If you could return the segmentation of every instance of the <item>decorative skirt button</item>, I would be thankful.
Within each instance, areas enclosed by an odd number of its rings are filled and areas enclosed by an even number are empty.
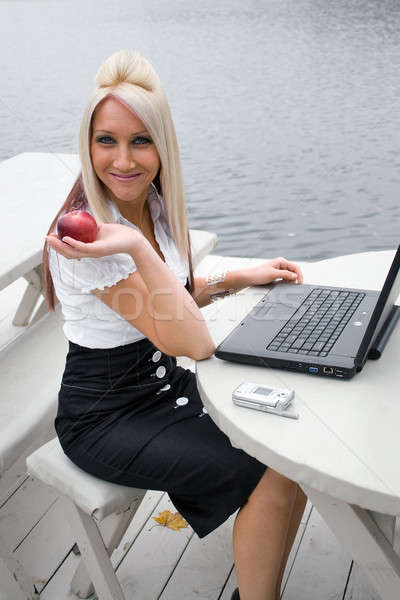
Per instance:
[[[156,351],[153,355],[151,360],[155,363],[159,362],[160,358],[161,360],[162,355],[161,351]]]
[[[163,378],[165,376],[166,372],[166,368],[163,366],[161,366],[157,368],[156,375],[157,378]]]

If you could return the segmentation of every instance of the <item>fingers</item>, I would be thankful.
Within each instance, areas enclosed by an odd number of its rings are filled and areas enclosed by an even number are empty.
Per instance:
[[[279,276],[289,281],[293,280],[293,281],[297,279],[297,281],[299,284],[303,283],[303,275],[301,270],[299,266],[295,263],[289,261],[282,257],[278,257],[280,258],[275,259],[275,267],[281,271]],[[284,278],[283,273],[291,273],[291,276],[285,276]],[[295,273],[295,277],[292,276]]]
[[[303,277],[301,269],[294,263],[288,263],[287,266],[287,270],[289,270],[291,272],[296,274],[297,281],[299,284],[303,283]]]
[[[68,236],[65,236],[62,238],[62,242],[67,244],[76,250],[85,251],[86,248],[88,244],[80,241]]]
[[[86,246],[80,242],[69,237],[64,237],[61,242],[56,234],[51,234],[46,236],[46,240],[51,247],[66,258],[71,259],[78,259],[82,258],[87,255],[79,246]]]
[[[277,277],[281,278],[283,280],[291,282],[295,282],[298,276],[297,274],[291,271],[282,269],[278,269],[280,270],[277,270]]]

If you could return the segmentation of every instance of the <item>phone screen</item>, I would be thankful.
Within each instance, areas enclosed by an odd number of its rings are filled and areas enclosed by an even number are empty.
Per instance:
[[[259,387],[252,393],[258,394],[265,395],[263,396],[268,396],[271,394],[272,390],[268,388],[263,387]]]

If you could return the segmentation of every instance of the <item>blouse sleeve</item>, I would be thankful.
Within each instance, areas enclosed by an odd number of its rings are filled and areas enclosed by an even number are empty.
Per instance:
[[[124,279],[137,270],[135,263],[130,255],[123,253],[97,258],[68,259],[56,252],[53,248],[49,248],[49,261],[50,271],[55,285],[57,288],[57,283],[83,293],[88,293],[95,289],[105,290],[103,288],[112,286]]]

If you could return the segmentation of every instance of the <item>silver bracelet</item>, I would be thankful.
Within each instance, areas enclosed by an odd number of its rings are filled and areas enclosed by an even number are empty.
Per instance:
[[[206,283],[208,287],[215,287],[217,284],[225,282],[227,271],[222,271],[224,272],[216,273],[211,273],[207,275],[206,279]]]

